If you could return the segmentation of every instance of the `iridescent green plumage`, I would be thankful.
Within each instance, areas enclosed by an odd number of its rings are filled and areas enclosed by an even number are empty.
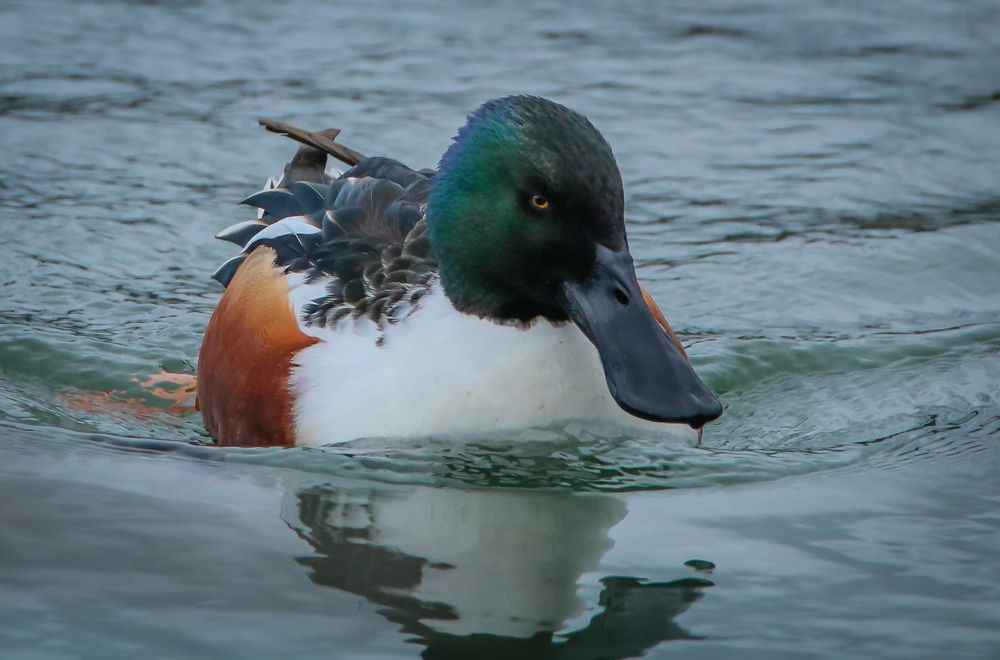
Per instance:
[[[585,117],[559,104],[538,97],[516,96],[489,101],[472,115],[442,159],[428,201],[428,220],[446,291],[458,309],[482,316],[521,321],[541,316],[557,321],[567,318],[557,302],[559,281],[584,275],[592,267],[596,243],[618,250],[625,245],[622,180],[609,145]],[[531,208],[529,200],[538,193],[550,202],[544,212]]]

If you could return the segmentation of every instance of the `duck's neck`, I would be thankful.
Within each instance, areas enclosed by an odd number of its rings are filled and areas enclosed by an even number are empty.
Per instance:
[[[522,292],[526,286],[517,273],[511,271],[511,261],[503,259],[502,248],[498,246],[495,252],[482,254],[477,250],[470,250],[467,243],[453,251],[447,247],[443,250],[444,258],[439,257],[439,270],[444,291],[454,308],[463,313],[502,323],[526,323],[540,316],[553,320],[566,320],[565,313],[558,308],[545,302],[547,296],[540,291],[537,297],[525,296]],[[480,254],[482,260],[476,260],[474,254]],[[450,241],[443,239],[446,245]]]

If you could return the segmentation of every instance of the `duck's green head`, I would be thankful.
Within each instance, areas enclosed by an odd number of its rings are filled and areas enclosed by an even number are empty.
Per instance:
[[[501,322],[529,322],[539,317],[555,322],[573,320],[598,348],[611,394],[625,410],[641,418],[699,426],[721,415],[721,404],[695,374],[680,348],[671,342],[648,308],[637,281],[626,241],[622,179],[609,144],[584,116],[560,104],[533,96],[511,96],[487,102],[471,115],[442,159],[428,201],[428,223],[446,294],[458,310]]]

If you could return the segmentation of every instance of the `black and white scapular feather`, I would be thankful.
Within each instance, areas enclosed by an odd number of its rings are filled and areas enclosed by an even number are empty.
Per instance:
[[[334,129],[320,133],[308,133],[283,124],[261,121],[268,128],[305,142],[289,162],[279,183],[269,180],[264,189],[249,196],[241,203],[257,208],[259,217],[232,225],[215,235],[244,249],[219,267],[212,276],[226,287],[249,252],[265,244],[276,252],[275,262],[289,274],[302,274],[307,283],[324,285],[323,294],[302,307],[300,321],[309,326],[327,327],[346,317],[360,318],[366,316],[380,325],[397,320],[413,310],[437,273],[437,262],[429,240],[425,211],[433,170],[414,170],[395,160],[382,157],[366,157],[331,140],[339,132]],[[334,178],[325,172],[328,151],[353,166]]]

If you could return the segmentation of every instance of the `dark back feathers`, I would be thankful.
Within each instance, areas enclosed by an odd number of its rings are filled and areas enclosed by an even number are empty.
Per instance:
[[[259,209],[259,219],[237,223],[216,236],[241,246],[245,251],[223,264],[214,276],[226,286],[247,254],[263,244],[276,250],[276,262],[290,273],[304,273],[308,282],[325,282],[326,294],[306,305],[301,311],[305,324],[328,326],[344,318],[366,316],[381,325],[400,319],[416,308],[417,301],[425,294],[437,272],[437,261],[430,244],[425,217],[426,203],[434,170],[414,170],[391,158],[358,156],[362,158],[335,180],[325,173],[328,145],[338,132],[309,133],[281,123],[282,132],[299,131],[294,137],[305,143],[286,166],[278,186],[256,192],[241,202]]]

